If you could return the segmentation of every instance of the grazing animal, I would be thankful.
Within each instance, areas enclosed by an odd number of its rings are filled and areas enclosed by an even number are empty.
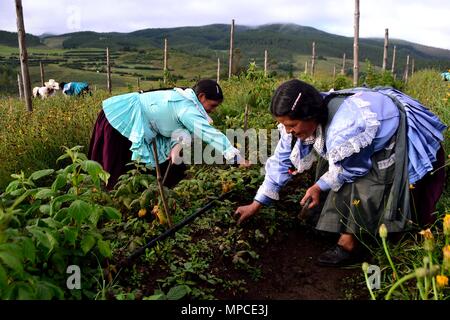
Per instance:
[[[56,91],[56,89],[44,86],[42,87],[37,87],[33,88],[33,97],[36,98],[40,97],[41,99],[45,99],[49,97],[54,95]]]
[[[36,98],[40,97],[41,99],[45,99],[56,94],[56,91],[59,90],[59,84],[53,79],[48,80],[50,81],[43,83],[46,85],[42,87],[34,87],[33,90],[33,97]]]

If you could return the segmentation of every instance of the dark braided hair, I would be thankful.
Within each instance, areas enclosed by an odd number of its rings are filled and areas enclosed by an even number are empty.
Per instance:
[[[200,93],[204,93],[206,98],[209,100],[218,101],[223,101],[224,98],[221,87],[219,85],[216,81],[208,79],[202,79],[197,82],[192,89],[193,89],[198,97]]]
[[[328,110],[320,93],[311,85],[297,79],[293,79],[281,84],[276,90],[272,99],[270,109],[271,113],[275,116],[285,116],[295,120],[314,120],[323,125],[326,124],[328,117]]]
[[[202,93],[204,93],[206,98],[210,100],[217,101],[223,101],[224,100],[222,89],[216,81],[208,79],[202,79],[197,82],[192,88],[194,91],[197,97]],[[173,90],[175,87],[165,87],[167,88],[162,88],[146,90],[140,90],[139,93],[144,93],[158,91],[169,90]],[[177,87],[182,89],[186,89],[189,87]]]

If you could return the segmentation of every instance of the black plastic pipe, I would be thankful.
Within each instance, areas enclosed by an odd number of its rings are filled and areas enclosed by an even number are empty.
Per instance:
[[[230,191],[215,199],[210,201],[203,207],[199,209],[194,213],[185,219],[155,238],[151,240],[144,246],[140,248],[135,251],[122,262],[121,265],[128,265],[132,261],[144,253],[146,249],[153,247],[156,243],[161,241],[172,235],[183,227],[191,222],[203,213],[209,210],[213,206],[216,201],[219,201],[224,199],[234,191]]]

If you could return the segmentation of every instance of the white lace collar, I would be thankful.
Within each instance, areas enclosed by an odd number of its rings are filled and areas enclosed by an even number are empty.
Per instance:
[[[325,142],[324,138],[322,125],[319,124],[316,130],[314,139],[314,143],[313,148],[315,149],[317,153],[323,157],[325,157],[325,149],[324,151]]]
[[[291,150],[290,160],[297,170],[293,174],[301,173],[306,170],[310,169],[312,165],[317,159],[315,152],[321,156],[325,157],[324,143],[323,130],[321,125],[318,126],[313,136],[310,137],[300,142],[304,145],[313,145],[311,152],[302,158],[300,156],[300,149],[298,146],[299,140],[295,145],[292,151]]]

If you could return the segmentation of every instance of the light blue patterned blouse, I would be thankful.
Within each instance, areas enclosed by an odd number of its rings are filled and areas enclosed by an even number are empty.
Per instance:
[[[239,150],[233,147],[225,135],[210,125],[212,121],[206,112],[192,89],[183,90],[177,88],[169,90],[165,90],[142,93],[132,93],[111,97],[103,102],[103,109],[106,117],[111,125],[131,141],[132,160],[138,160],[154,167],[155,163],[151,144],[154,138],[157,146],[158,158],[160,163],[166,161],[174,145],[179,143],[183,145],[190,144],[190,135],[186,138],[186,129],[189,134],[194,134],[220,152],[228,160],[239,157]]]
[[[438,118],[417,101],[394,89],[384,89],[379,92],[367,91],[360,91],[344,100],[324,133],[320,125],[316,131],[315,136],[303,141],[299,139],[291,151],[291,142],[292,136],[286,132],[283,125],[279,125],[281,137],[274,153],[268,160],[265,167],[266,175],[263,183],[255,196],[255,200],[264,204],[269,204],[273,200],[279,200],[279,190],[293,177],[287,172],[293,164],[299,173],[309,169],[319,155],[329,160],[329,170],[316,182],[321,190],[331,190],[338,191],[343,184],[353,182],[356,178],[366,175],[372,167],[371,157],[376,152],[384,148],[394,148],[389,143],[399,124],[399,109],[388,95],[396,96],[405,106],[407,117],[408,155],[409,162],[408,167],[410,184],[418,181],[433,168],[432,164],[436,159],[436,154],[443,139],[442,131],[447,127]],[[395,163],[395,153],[392,157],[378,164],[379,167],[387,168]]]

